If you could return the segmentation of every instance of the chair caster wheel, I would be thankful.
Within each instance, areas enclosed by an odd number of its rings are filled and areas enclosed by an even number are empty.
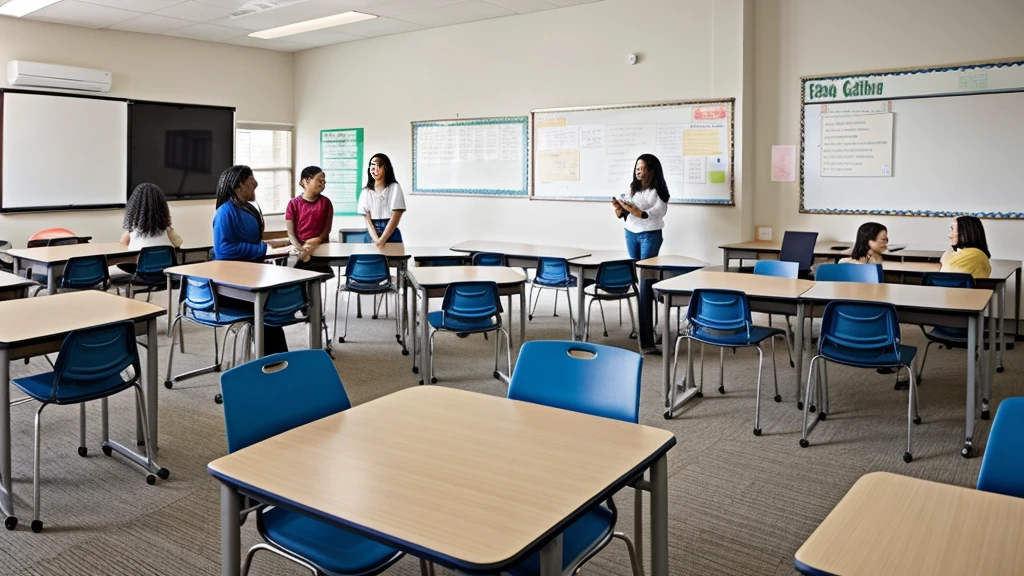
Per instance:
[[[152,474],[148,474],[146,478],[146,483],[149,485],[154,485],[156,481],[156,476]]]
[[[774,396],[773,400],[777,403],[781,403],[782,399],[781,395],[778,395],[778,394]]]
[[[814,405],[810,405],[809,408],[809,412],[814,413],[816,412],[816,406]]]
[[[1013,342],[1010,342],[1006,343],[1006,348],[1007,350],[1011,350],[1014,348],[1014,344]]]
[[[797,406],[797,408],[801,410],[804,408],[804,404],[802,401],[798,401]]]
[[[413,366],[412,368],[412,372],[415,374],[417,374],[419,373],[419,369],[417,366]]]
[[[404,356],[408,356],[409,354],[409,350],[407,349],[403,349],[402,351],[402,355]]]
[[[216,394],[214,398],[214,402],[217,404],[222,404],[223,402],[223,398],[222,394]]]
[[[160,468],[157,472],[157,476],[161,479],[163,480],[167,480],[168,479],[170,475],[170,471],[168,469],[164,468]]]
[[[378,319],[378,315],[373,315],[372,314],[371,319],[375,320]]]
[[[723,386],[719,386],[718,389],[717,389],[720,394],[724,395],[726,392],[724,386],[723,384]]]
[[[165,388],[170,389],[174,388],[173,387],[173,382],[169,380],[166,380],[164,383]]]
[[[438,380],[436,377],[431,377],[430,379],[430,383],[432,384],[436,384]]]
[[[6,518],[4,523],[7,530],[12,531],[17,527],[18,521],[17,517],[12,516]]]
[[[112,448],[109,446],[105,445],[101,447],[101,449],[104,455],[110,457],[112,454]]]
[[[791,368],[794,368],[795,367],[795,363],[792,361],[789,362]]]
[[[1003,373],[1005,369],[1003,366],[999,366],[996,368],[996,372],[999,373]]]
[[[41,520],[33,520],[31,523],[31,528],[32,532],[36,533],[40,533],[43,528],[43,524]]]
[[[345,337],[338,337],[338,343],[344,343],[345,341]]]
[[[672,418],[671,411],[665,411],[663,415],[664,419],[667,420],[671,420]]]
[[[990,418],[990,411],[988,410],[983,410],[981,413],[981,419],[984,420],[989,420]]]
[[[756,436],[761,436],[762,431],[760,428],[756,428],[753,430],[753,434]]]
[[[492,375],[496,379],[501,379],[501,375],[499,371],[497,370],[495,370]]]
[[[695,393],[695,397],[698,398],[703,398],[704,396],[702,391],[698,391]]]
[[[88,453],[88,448],[86,447],[78,447],[78,455],[81,457],[87,457]]]
[[[920,416],[918,416],[913,419],[914,424],[918,425],[921,424],[922,420]]]
[[[962,448],[961,453],[962,458],[967,458],[971,457],[972,453],[972,446],[968,445],[966,445]]]
[[[532,321],[533,317],[532,315],[528,315],[528,320],[531,321]]]
[[[809,446],[809,442],[805,439],[800,439],[799,443],[800,447],[805,448]]]
[[[903,456],[903,458],[904,462],[908,463],[912,462],[913,458],[912,454],[909,452],[905,452]]]
[[[827,416],[828,415],[824,412],[822,412],[818,414],[818,420],[822,421],[826,420]]]
[[[634,340],[637,339],[638,336],[636,331],[632,331],[629,335],[629,338]],[[607,333],[604,335],[607,336]]]

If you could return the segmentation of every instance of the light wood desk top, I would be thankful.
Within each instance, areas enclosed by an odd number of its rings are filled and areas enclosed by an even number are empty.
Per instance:
[[[720,249],[734,250],[741,250],[768,254],[781,252],[782,241],[746,241],[742,242],[725,244],[719,246]],[[853,242],[846,242],[830,240],[818,240],[815,245],[814,252],[815,256],[842,256],[847,254],[852,248]]]
[[[405,246],[406,253],[411,255],[414,259],[425,258],[423,259],[436,258],[469,258],[469,254],[462,252],[453,250],[449,247],[429,246]]]
[[[807,280],[727,272],[707,272],[700,270],[661,281],[652,286],[655,291],[674,293],[689,293],[696,289],[712,289],[739,290],[745,292],[748,296],[768,298],[798,298],[815,284],[811,281]]]
[[[324,517],[366,529],[472,566],[494,566],[506,564],[537,541],[566,525],[566,519],[608,490],[621,484],[675,444],[672,432],[493,396],[434,386],[423,386],[406,389],[292,430],[211,462],[207,468],[214,476],[296,504]]]
[[[0,346],[7,346],[55,336],[77,330],[127,320],[138,321],[158,317],[167,313],[164,309],[152,304],[94,290],[86,290],[36,298],[27,298],[0,302]]]
[[[909,262],[885,261],[882,265],[884,271],[920,274],[927,272],[940,272],[941,265],[937,262]],[[991,279],[1004,280],[1015,274],[1017,270],[1021,268],[1023,262],[1015,260],[997,259],[992,259],[990,262],[992,270],[988,278]]]
[[[66,262],[70,258],[75,257],[100,255],[113,256],[120,256],[138,254],[139,250],[129,250],[126,245],[115,242],[108,243],[89,243],[61,246],[42,247],[6,250],[8,254],[15,258],[48,264],[57,264]]]
[[[876,472],[862,476],[796,553],[797,561],[825,573],[852,576],[920,575],[924,576],[967,575],[989,576],[1023,574],[1024,568],[1024,499],[932,482],[888,473]]]
[[[980,312],[985,308],[992,296],[992,291],[988,289],[949,288],[887,283],[873,284],[854,282],[820,282],[815,282],[812,287],[801,296],[805,300],[854,300],[887,303],[900,307],[960,311]]]
[[[439,267],[414,267],[409,270],[408,275],[413,283],[418,286],[446,286],[455,282],[478,281],[493,281],[500,285],[520,284],[525,283],[526,278],[522,271],[514,268],[491,266],[441,266]]]
[[[463,252],[491,252],[500,253],[510,256],[517,256],[533,258],[543,256],[564,258],[570,260],[589,255],[592,251],[568,247],[550,246],[521,243],[472,240],[460,243],[451,247],[452,250]]]
[[[623,260],[632,260],[626,251],[592,251],[589,255],[569,261],[570,266],[580,266],[598,268],[602,263],[607,262]]]
[[[33,280],[14,274],[4,271],[0,271],[0,290],[10,290],[28,286],[31,286],[36,284]]]
[[[233,261],[217,260],[170,267],[165,270],[166,275],[189,276],[209,279],[216,283],[245,290],[258,291],[268,290],[280,286],[304,282],[318,278],[327,278],[327,274],[281,266],[267,264]]]
[[[407,260],[410,256],[406,251],[403,243],[387,243],[383,248],[379,248],[374,244],[348,243],[330,242],[332,243],[321,244],[314,252],[312,256],[315,259],[332,259],[347,258],[354,254],[381,254],[389,258],[401,260]]]
[[[697,267],[702,268],[707,267],[709,263],[684,256],[672,255],[661,255],[654,257],[638,261],[636,265],[640,268],[652,268],[656,269],[665,268],[686,268]]]

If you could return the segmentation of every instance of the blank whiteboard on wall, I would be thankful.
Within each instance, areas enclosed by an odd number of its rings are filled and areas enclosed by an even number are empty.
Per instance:
[[[734,204],[734,132],[733,115],[734,99],[721,100],[685,101],[533,110],[531,114],[531,165],[532,199],[606,201],[628,192],[637,158],[644,153],[655,154],[662,164],[672,203]]]
[[[412,122],[413,180],[412,193],[496,196],[527,196],[527,184],[528,165],[527,142],[528,119],[524,117],[496,117],[488,118]]]
[[[0,91],[2,102],[2,146],[0,190],[0,211],[44,210],[50,208],[86,208],[117,207],[125,204],[128,181],[128,126],[127,101],[119,100]]]
[[[947,217],[967,213],[986,218],[1024,219],[1024,162],[1020,161],[1024,143],[1024,62],[995,63],[802,79],[803,95],[801,154],[801,213],[864,214]],[[881,141],[888,137],[891,150]],[[841,143],[829,149],[829,141]]]

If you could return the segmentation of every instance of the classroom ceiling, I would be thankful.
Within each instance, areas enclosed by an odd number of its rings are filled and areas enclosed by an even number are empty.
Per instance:
[[[290,52],[379,36],[395,34],[595,2],[599,0],[61,0],[23,18],[97,29],[108,29],[179,37]],[[277,39],[265,40],[248,36],[253,32],[346,12],[355,11],[378,16],[377,18]],[[9,0],[0,0],[1,6]]]

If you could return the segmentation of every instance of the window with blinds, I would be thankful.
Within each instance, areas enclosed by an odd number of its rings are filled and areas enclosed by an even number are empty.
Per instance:
[[[264,214],[276,214],[283,213],[293,193],[293,176],[292,131],[291,127],[264,126],[239,123],[236,132],[236,163],[250,166],[258,183],[256,198]]]

